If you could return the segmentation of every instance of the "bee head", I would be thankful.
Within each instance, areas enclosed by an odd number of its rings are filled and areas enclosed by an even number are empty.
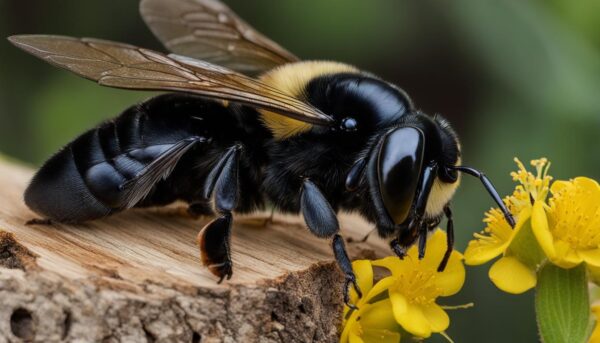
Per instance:
[[[432,118],[419,112],[413,112],[404,117],[402,122],[379,135],[369,153],[366,173],[372,200],[377,213],[379,226],[383,228],[382,235],[391,235],[415,217],[434,218],[441,216],[444,207],[451,199],[459,183],[458,173],[453,169],[460,161],[459,145],[456,136],[446,121],[439,117]]]

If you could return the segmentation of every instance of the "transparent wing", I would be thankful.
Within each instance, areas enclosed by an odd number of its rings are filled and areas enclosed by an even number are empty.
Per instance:
[[[176,55],[166,55],[130,45],[94,39],[43,35],[22,35],[9,37],[10,41],[18,47],[54,65],[71,71],[81,76],[95,81],[104,86],[133,89],[178,91],[196,94],[211,98],[243,103],[254,107],[266,109],[301,121],[321,125],[329,125],[333,119],[310,105],[283,93],[257,80],[222,67],[210,63]]]
[[[150,29],[166,48],[175,53],[218,64],[243,73],[254,75],[263,72],[281,64],[298,61],[298,58],[268,38],[261,34],[246,23],[224,4],[217,0],[141,0],[140,5],[140,13]]]

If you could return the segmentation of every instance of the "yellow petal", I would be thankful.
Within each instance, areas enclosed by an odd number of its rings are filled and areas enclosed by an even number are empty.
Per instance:
[[[590,178],[584,177],[576,177],[573,181],[573,183],[580,187],[596,192],[600,191],[600,186],[596,180]]]
[[[400,323],[400,319],[406,312],[408,307],[408,303],[405,297],[401,294],[397,292],[391,291],[389,293],[389,299],[391,302],[392,306],[393,314],[397,322]]]
[[[571,185],[571,181],[557,180],[553,182],[550,188],[550,189],[553,194],[557,193],[570,186]]]
[[[405,312],[399,315],[394,314],[397,321],[405,330],[414,335],[421,337],[426,338],[430,336],[432,332],[431,324],[430,323],[423,312],[420,306],[415,305],[409,303]]]
[[[398,257],[394,256],[389,256],[382,259],[371,261],[372,265],[387,268],[392,274],[392,275],[396,277],[403,274],[406,269],[406,264],[401,261]]]
[[[491,244],[475,239],[469,242],[464,254],[465,262],[468,265],[479,265],[485,263],[502,254],[508,245],[508,242],[502,242],[498,241],[494,244]]]
[[[441,332],[445,330],[449,327],[450,321],[449,317],[445,311],[441,307],[434,303],[421,307],[424,314],[430,324],[432,332]]]
[[[562,268],[571,268],[576,266],[583,262],[583,258],[579,255],[577,251],[573,250],[570,244],[562,240],[558,240],[554,243],[556,255],[550,260],[555,264]]]
[[[375,285],[369,292],[366,296],[365,301],[367,302],[374,297],[387,290],[394,284],[396,279],[392,276],[391,276],[384,278],[377,282]]]
[[[493,283],[500,289],[506,292],[514,294],[520,294],[532,288],[536,285],[536,273],[530,269],[514,257],[503,257],[494,263],[489,272],[489,276]]]
[[[465,253],[465,263],[468,265],[479,265],[487,262],[505,252],[508,247],[516,235],[531,216],[531,210],[527,207],[522,210],[518,215],[516,224],[514,228],[510,227],[499,210],[495,210],[495,212],[490,212],[493,216],[487,215],[494,220],[488,223],[488,229],[492,231],[493,236],[486,236],[490,233],[480,235],[476,234],[477,239],[470,241]],[[499,222],[495,221],[502,220]]]
[[[458,252],[453,252],[444,271],[436,274],[435,281],[436,286],[441,290],[441,296],[449,296],[457,293],[463,286],[465,279],[465,270],[461,256]]]
[[[361,325],[357,323],[357,321],[360,316],[360,310],[358,311],[354,311],[347,320],[345,318],[344,320],[342,333],[340,337],[340,343],[346,343],[348,342],[350,333],[354,331],[355,327],[355,325]],[[344,313],[344,318],[346,317],[346,313]]]
[[[426,252],[424,257],[421,262],[425,266],[429,267],[432,269],[436,270],[444,255],[447,249],[447,236],[445,232],[439,229],[437,229],[428,237],[426,247]]]
[[[597,267],[588,265],[588,269],[591,281],[597,285],[599,285],[600,283],[600,267]],[[597,310],[600,311],[600,307],[596,307]],[[594,310],[594,306],[592,309]],[[598,313],[599,315],[600,313],[600,312]]]
[[[600,307],[597,305],[593,305],[591,308],[593,315],[594,313],[595,321],[596,321],[595,326],[591,335],[588,342],[591,343],[600,343],[600,326],[598,322],[600,321]]]
[[[351,332],[349,335],[349,343],[365,343],[362,339],[362,338],[355,334],[356,333]]]
[[[552,235],[549,229],[548,225],[548,221],[543,205],[545,204],[541,201],[536,201],[533,207],[531,219],[532,229],[540,246],[546,255],[551,259],[555,258],[556,254]]]
[[[384,299],[386,300],[379,301],[369,305],[361,315],[360,321],[361,325],[365,330],[368,329],[388,330],[392,331],[397,327],[392,308],[392,302],[388,299]]]
[[[401,339],[400,333],[387,330],[378,330],[366,329],[363,335],[364,343],[400,343]]]
[[[369,260],[358,260],[351,263],[354,272],[357,279],[357,284],[358,284],[363,295],[367,294],[373,286],[373,271],[371,263]],[[354,289],[354,287],[350,287],[350,294],[352,303],[357,303],[358,297]]]
[[[585,262],[589,265],[597,267],[600,267],[600,249],[591,249],[589,250],[581,250],[578,252],[579,254]]]

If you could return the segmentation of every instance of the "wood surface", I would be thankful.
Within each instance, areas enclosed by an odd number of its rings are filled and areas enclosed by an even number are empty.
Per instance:
[[[184,203],[164,208],[133,210],[100,220],[77,225],[24,225],[27,221],[38,217],[23,204],[22,194],[33,172],[30,168],[0,160],[0,305],[0,343],[17,341],[142,342],[336,342],[342,305],[341,288],[343,278],[334,263],[329,241],[313,237],[298,216],[276,214],[272,222],[266,222],[267,213],[236,217],[232,240],[233,278],[218,285],[215,277],[200,264],[198,248],[195,243],[197,232],[212,218],[206,217],[195,219],[186,215]],[[372,258],[390,253],[386,244],[372,235],[366,243],[347,243],[351,258]],[[371,226],[356,215],[340,214],[343,237],[356,241],[370,231]]]

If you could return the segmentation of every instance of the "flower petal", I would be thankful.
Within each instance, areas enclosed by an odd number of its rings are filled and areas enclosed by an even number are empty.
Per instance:
[[[583,262],[583,259],[577,251],[572,249],[571,245],[569,243],[562,240],[557,240],[555,243],[555,247],[556,255],[550,260],[555,264],[562,268],[572,268]]]
[[[350,332],[349,337],[349,343],[365,343],[362,338],[353,332]]]
[[[500,289],[506,292],[514,294],[520,294],[534,287],[537,281],[535,272],[530,269],[514,257],[503,257],[494,263],[489,272],[489,276],[493,283]]]
[[[426,252],[424,257],[421,261],[421,264],[432,269],[436,270],[444,255],[447,249],[447,236],[445,232],[439,229],[437,229],[428,237],[426,247]]]
[[[591,281],[597,285],[600,285],[600,267],[597,267],[588,265],[588,269]],[[600,315],[600,306],[596,308],[599,310],[598,315]]]
[[[387,290],[394,284],[396,280],[393,276],[389,276],[389,277],[384,278],[377,282],[375,285],[369,292],[366,296],[365,301],[368,302],[374,297]]]
[[[438,288],[441,289],[441,296],[449,296],[457,293],[462,287],[465,281],[465,268],[462,262],[462,256],[457,252],[453,252],[444,271],[442,272],[438,272],[435,277],[435,283]]]
[[[431,325],[422,310],[420,306],[408,303],[407,310],[403,313],[399,315],[394,314],[397,322],[408,332],[420,337],[425,338],[429,337],[432,332]]]
[[[556,254],[552,235],[549,229],[548,220],[544,208],[544,203],[541,201],[536,201],[533,207],[531,219],[532,228],[533,232],[537,239],[540,246],[546,255],[551,259],[555,258]]]
[[[386,300],[379,301],[369,305],[361,315],[360,323],[365,330],[370,329],[387,330],[392,331],[398,327],[393,313],[392,304],[389,299],[384,299]]]
[[[373,271],[371,263],[369,260],[357,260],[352,263],[352,267],[356,277],[358,286],[363,294],[367,294],[373,286]],[[354,287],[350,287],[350,295],[352,303],[357,303],[358,297],[354,289]]]
[[[372,265],[387,268],[391,272],[393,276],[397,277],[403,274],[406,269],[406,264],[401,261],[399,257],[395,256],[390,256],[377,260],[371,261]]]
[[[479,265],[487,262],[491,260],[499,255],[505,250],[508,245],[508,242],[502,242],[498,241],[493,244],[490,244],[477,239],[474,239],[469,242],[464,254],[465,260],[466,265]]]
[[[579,254],[586,263],[592,266],[599,267],[600,267],[600,249],[591,249],[589,250],[581,250],[580,249]]]
[[[401,337],[400,333],[387,330],[380,330],[366,329],[363,335],[364,343],[401,343]]]
[[[394,317],[399,324],[401,319],[405,314],[408,308],[408,303],[405,297],[401,294],[397,292],[389,291],[389,300],[391,301],[393,313]]]
[[[430,323],[432,332],[441,332],[445,330],[449,327],[450,321],[448,314],[438,305],[432,302],[431,304],[421,307],[424,314],[427,319]]]
[[[344,319],[343,324],[343,329],[340,338],[340,343],[346,343],[349,341],[349,337],[350,333],[354,331],[356,325],[360,325],[357,321],[359,317],[359,311],[354,311],[350,316],[348,319]],[[344,318],[346,318],[346,313],[345,311],[343,319]]]

